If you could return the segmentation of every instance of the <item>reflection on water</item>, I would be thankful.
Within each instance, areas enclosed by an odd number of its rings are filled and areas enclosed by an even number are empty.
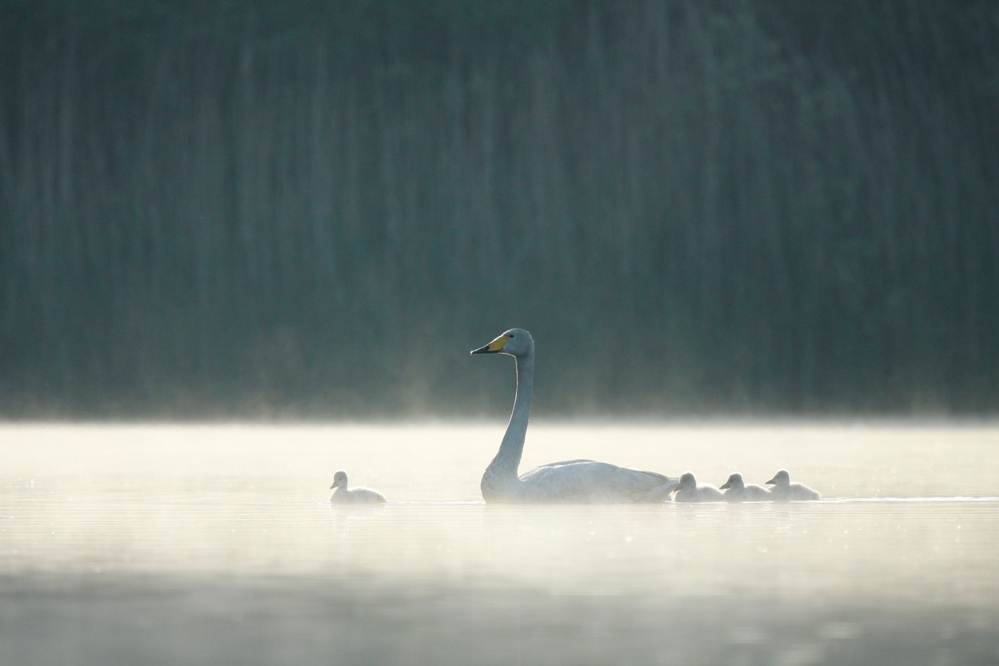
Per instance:
[[[57,663],[112,663],[116,649],[169,663],[189,659],[172,647],[133,624],[137,613],[188,635],[207,612],[234,637],[246,632],[292,652],[267,657],[240,638],[226,647],[210,632],[191,660],[298,662],[323,646],[349,646],[353,661],[373,663],[372,641],[388,642],[377,659],[418,664],[421,658],[458,663],[605,663],[616,655],[639,664],[688,662],[903,663],[901,644],[918,645],[922,663],[995,663],[999,658],[999,498],[993,483],[998,471],[999,427],[783,426],[559,426],[531,427],[523,466],[584,456],[675,475],[690,469],[704,482],[721,483],[734,470],[758,484],[782,466],[829,499],[792,505],[486,506],[478,497],[478,478],[497,447],[503,425],[373,426],[4,426],[0,436],[0,663],[29,660]],[[375,487],[389,498],[388,506],[329,508],[324,502],[333,473],[346,468],[353,483]],[[89,626],[87,638],[41,660],[25,636],[48,632],[50,647]],[[105,624],[132,627],[125,632],[104,632],[85,608],[100,608]],[[517,652],[501,641],[503,635],[530,649]],[[407,639],[416,651],[395,653]]]

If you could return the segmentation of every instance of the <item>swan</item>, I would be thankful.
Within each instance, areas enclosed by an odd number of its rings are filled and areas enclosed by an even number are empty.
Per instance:
[[[365,503],[369,504],[386,502],[385,497],[376,491],[365,487],[359,487],[351,489],[348,488],[348,478],[347,473],[343,470],[338,470],[334,475],[334,479],[333,483],[330,487],[334,491],[330,494],[329,501],[331,504],[340,503]]]
[[[497,454],[485,470],[480,486],[483,498],[487,503],[506,502],[541,503],[603,503],[664,502],[677,484],[677,480],[657,473],[623,468],[610,464],[588,460],[574,460],[541,465],[518,476],[532,400],[535,347],[532,335],[524,329],[514,328],[505,332],[483,347],[473,350],[470,354],[502,354],[514,357],[517,371],[517,388],[512,414]]]
[[[770,501],[772,498],[769,490],[760,486],[752,484],[745,486],[742,475],[738,473],[732,473],[724,485],[719,488],[724,491],[724,500],[731,502],[756,501]]]
[[[681,475],[674,497],[674,502],[715,502],[723,500],[724,496],[722,492],[713,486],[707,485],[698,486],[694,476],[691,472],[687,472]]]
[[[790,483],[789,472],[785,469],[781,469],[776,473],[772,479],[766,482],[767,485],[773,485],[771,491],[771,495],[774,501],[782,502],[793,501],[804,501],[817,500],[821,498],[820,493],[804,485],[795,483],[795,484]]]

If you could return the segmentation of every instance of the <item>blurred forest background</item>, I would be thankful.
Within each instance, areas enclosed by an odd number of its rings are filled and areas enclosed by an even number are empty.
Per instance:
[[[540,414],[999,414],[999,3],[992,0],[334,0],[0,0],[0,415],[10,418],[355,417],[504,414],[512,401],[513,364],[466,354],[512,325],[531,329],[538,343]]]

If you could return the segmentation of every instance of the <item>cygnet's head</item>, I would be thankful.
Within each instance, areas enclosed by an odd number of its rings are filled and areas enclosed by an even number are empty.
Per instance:
[[[486,345],[470,352],[472,354],[480,354],[497,353],[520,357],[526,356],[533,352],[534,342],[530,333],[524,329],[514,328],[505,332]]]
[[[690,472],[686,472],[680,476],[679,483],[676,489],[677,491],[682,490],[688,490],[696,488],[696,481],[694,475]]]
[[[732,473],[728,479],[719,489],[723,490],[731,488],[734,489],[740,489],[744,488],[744,481],[740,473]]]
[[[776,473],[772,479],[767,481],[765,485],[774,485],[779,487],[791,485],[790,484],[789,472],[785,469],[781,469]]]
[[[341,487],[346,489],[348,485],[348,480],[347,473],[343,470],[338,470],[334,475],[333,483],[330,487],[330,489]]]

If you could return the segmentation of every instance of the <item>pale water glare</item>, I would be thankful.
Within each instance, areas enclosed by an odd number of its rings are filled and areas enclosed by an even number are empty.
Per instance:
[[[999,427],[991,424],[953,425],[758,423],[673,425],[539,424],[530,427],[522,469],[557,460],[586,457],[675,475],[691,469],[701,483],[720,484],[736,470],[750,483],[763,483],[779,468],[824,494],[822,502],[785,505],[485,506],[479,497],[478,482],[502,435],[503,424],[355,425],[7,425],[0,428],[0,663],[104,664],[199,663],[708,664],[999,664]],[[325,502],[335,469],[347,469],[352,484],[373,487],[389,499],[387,506],[330,508]]]

